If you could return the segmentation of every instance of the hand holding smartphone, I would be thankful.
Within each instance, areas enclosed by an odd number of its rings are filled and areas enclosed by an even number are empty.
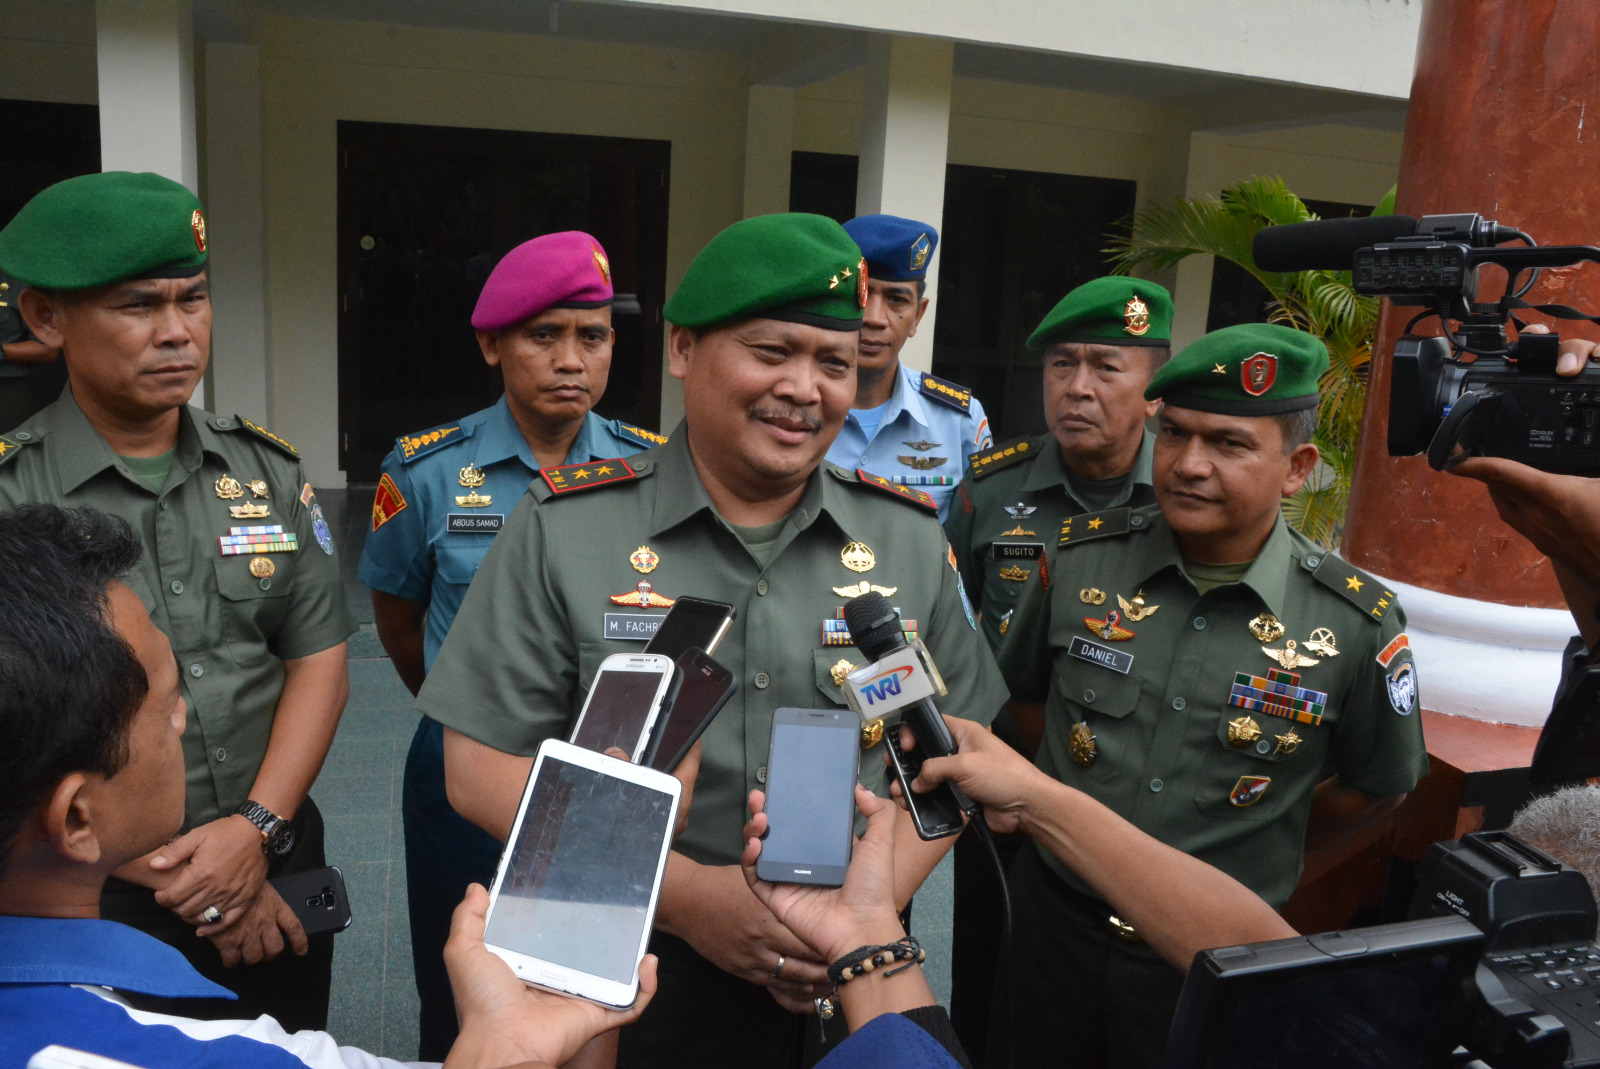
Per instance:
[[[855,788],[859,772],[860,719],[853,711],[785,708],[775,711],[767,767],[765,810],[769,826],[755,870],[759,878],[773,883],[796,883],[835,887],[843,885],[854,842]]]
[[[569,740],[572,744],[599,753],[613,747],[620,748],[636,763],[649,742],[651,730],[668,696],[675,679],[675,663],[665,656],[644,653],[611,655],[602,662],[591,684],[589,693]]]

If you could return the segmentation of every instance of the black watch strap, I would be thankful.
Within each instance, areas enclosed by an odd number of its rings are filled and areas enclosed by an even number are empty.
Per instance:
[[[245,817],[262,833],[262,851],[270,856],[281,856],[293,847],[294,836],[292,826],[288,819],[280,817],[257,802],[247,799],[236,808],[235,814]]]

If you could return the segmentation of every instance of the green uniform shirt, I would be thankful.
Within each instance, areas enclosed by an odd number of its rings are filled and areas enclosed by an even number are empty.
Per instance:
[[[1227,872],[1277,907],[1287,900],[1298,879],[1312,791],[1319,781],[1337,774],[1342,785],[1382,797],[1408,792],[1427,771],[1411,651],[1403,640],[1404,613],[1380,583],[1290,530],[1281,518],[1242,581],[1200,595],[1181,571],[1178,541],[1156,507],[1073,518],[1071,543],[1050,549],[1048,590],[1037,579],[1027,583],[998,657],[1016,698],[1046,702],[1046,724],[1036,763],[1051,776],[1098,799],[1149,834]],[[1282,650],[1289,639],[1317,664],[1294,668],[1298,687],[1325,693],[1320,723],[1306,723],[1229,703],[1238,673],[1261,678],[1284,670],[1263,652],[1264,646]],[[1087,769],[1073,760],[1069,739],[1079,722],[1093,732],[1097,757]],[[1086,626],[1085,617],[1104,620],[1113,609],[1127,638],[1109,641]],[[1248,626],[1263,612],[1274,615],[1284,630],[1273,641],[1262,641]],[[1230,723],[1248,717],[1259,730],[1254,739],[1230,741]],[[1119,597],[1131,602],[1142,588],[1147,615],[1136,622]],[[1313,634],[1335,644],[1335,656],[1312,650]],[[1045,861],[1082,891],[1088,889],[1052,857]],[[1100,662],[1132,658],[1119,670]],[[1094,536],[1098,531],[1125,530],[1118,536]]]
[[[1053,543],[1064,518],[1091,510],[1091,505],[1074,498],[1058,443],[1050,433],[1025,440],[1027,449],[985,464],[983,460],[1024,444],[1020,441],[1005,442],[976,455],[957,491],[945,523],[946,534],[955,550],[967,591],[980,613],[980,626],[991,647],[996,649],[1026,581],[1038,565],[1030,555]],[[1154,438],[1147,430],[1122,492],[1106,507],[1141,506],[1153,503],[1151,463]]]
[[[626,459],[638,477],[557,495],[537,479],[491,547],[417,699],[423,714],[503,752],[531,755],[545,738],[567,738],[599,663],[610,654],[640,652],[641,642],[608,637],[608,625],[626,628],[628,616],[663,616],[666,610],[614,604],[612,597],[635,594],[644,579],[660,597],[690,595],[732,603],[738,614],[714,656],[738,677],[740,688],[704,735],[703,762],[688,829],[676,848],[703,864],[735,864],[741,850],[747,791],[763,785],[773,711],[780,707],[837,708],[845,706],[830,670],[842,660],[859,667],[865,660],[853,646],[826,646],[823,633],[849,597],[834,590],[866,583],[895,588],[889,599],[919,630],[951,690],[940,709],[987,725],[1007,697],[992,656],[974,628],[946,540],[932,514],[861,483],[857,475],[825,462],[811,479],[764,568],[712,506],[689,457],[687,429],[680,425],[666,445]],[[617,461],[560,470],[568,480],[626,475]],[[871,549],[876,565],[860,573],[842,564],[842,550],[856,541]],[[862,781],[883,794],[886,772],[876,752],[861,757]]]
[[[141,536],[145,554],[127,580],[169,639],[180,667],[189,720],[182,738],[186,769],[186,821],[190,828],[228,814],[247,798],[263,760],[285,676],[283,664],[343,643],[356,627],[346,603],[332,544],[314,498],[297,457],[236,417],[220,417],[184,406],[174,462],[159,495],[140,483],[83,416],[70,391],[0,442],[0,510],[31,502],[94,508],[126,518]],[[272,525],[297,536],[299,551],[222,556],[220,539],[234,527]],[[229,507],[266,504],[266,518],[233,518]],[[216,484],[226,476],[241,483],[242,497],[220,497]],[[253,576],[250,564],[259,558],[273,565],[270,577]],[[264,479],[268,497],[256,498],[248,484]]]

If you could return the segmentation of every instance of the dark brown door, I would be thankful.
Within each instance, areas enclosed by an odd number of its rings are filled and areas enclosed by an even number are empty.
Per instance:
[[[654,429],[659,413],[670,142],[346,121],[339,123],[339,406],[341,467],[352,481],[372,481],[397,436],[450,421],[493,403],[502,390],[499,373],[484,365],[469,320],[480,291],[493,265],[514,246],[540,234],[576,229],[598,237],[610,260],[617,297],[612,316],[617,335],[609,386],[597,409],[603,415]]]

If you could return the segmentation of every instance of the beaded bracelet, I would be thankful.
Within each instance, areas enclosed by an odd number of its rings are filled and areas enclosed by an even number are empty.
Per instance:
[[[887,964],[895,962],[906,962],[901,967],[884,972],[884,976],[894,976],[926,960],[926,952],[914,937],[907,936],[895,943],[877,946],[864,946],[846,955],[828,967],[829,978],[837,987]]]

